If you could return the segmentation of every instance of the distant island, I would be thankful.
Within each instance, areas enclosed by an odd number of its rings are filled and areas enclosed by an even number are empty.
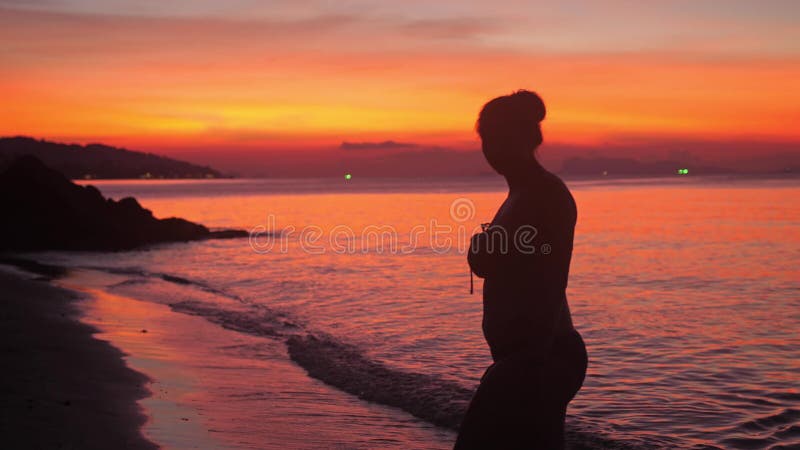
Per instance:
[[[246,237],[248,233],[242,230],[229,230],[213,231],[202,225],[178,218],[155,218],[150,211],[140,206],[137,200],[131,197],[116,200],[104,198],[98,189],[92,186],[81,186],[72,182],[57,171],[47,167],[34,156],[26,155],[15,160],[0,172],[0,208],[5,218],[0,224],[0,251],[80,250],[95,251],[113,251],[133,249],[153,244],[213,239]]]
[[[210,167],[198,165],[149,153],[140,152],[98,144],[79,145],[59,143],[20,136],[0,138],[0,172],[20,156],[27,155],[35,156],[47,166],[72,179],[138,179],[217,178],[224,177],[222,173]]]

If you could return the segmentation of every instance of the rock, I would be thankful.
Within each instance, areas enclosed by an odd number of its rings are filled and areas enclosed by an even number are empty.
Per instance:
[[[105,251],[126,250],[159,243],[225,238],[247,237],[247,232],[240,230],[209,231],[205,226],[177,218],[157,219],[134,198],[125,198],[118,201],[104,198],[96,187],[76,185],[60,173],[47,167],[34,156],[22,156],[10,164],[0,176],[0,209],[4,218],[0,225],[0,250],[84,250]]]

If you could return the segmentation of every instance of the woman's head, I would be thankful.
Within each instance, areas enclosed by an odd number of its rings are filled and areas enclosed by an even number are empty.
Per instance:
[[[501,174],[507,174],[522,163],[532,159],[534,150],[541,144],[543,139],[540,126],[540,122],[545,118],[546,112],[543,101],[536,93],[525,90],[520,90],[512,94],[495,98],[484,105],[480,113],[476,127],[482,141],[483,152],[490,165]]]

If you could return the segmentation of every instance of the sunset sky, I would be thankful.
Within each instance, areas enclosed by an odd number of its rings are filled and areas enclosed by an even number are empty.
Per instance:
[[[283,1],[225,0],[0,0],[0,135],[24,135],[70,142],[100,142],[241,168],[268,154],[284,161],[352,149],[379,152],[405,147],[467,150],[478,148],[473,121],[486,100],[522,87],[540,92],[550,110],[543,128],[548,145],[591,150],[624,147],[645,153],[652,148],[680,149],[725,148],[740,156],[770,148],[800,151],[800,1],[719,1],[675,0],[655,2],[605,0],[546,2],[524,1],[406,0],[401,2],[289,0]]]

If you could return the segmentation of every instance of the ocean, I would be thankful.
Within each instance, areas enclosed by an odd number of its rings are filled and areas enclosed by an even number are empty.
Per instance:
[[[102,315],[135,316],[142,333],[128,332],[129,339],[152,339],[148,356],[127,348],[134,367],[154,376],[152,409],[165,402],[194,428],[182,433],[206,436],[215,446],[227,448],[450,448],[455,435],[451,428],[491,359],[481,331],[481,280],[476,278],[472,295],[465,251],[469,236],[491,218],[505,196],[503,182],[494,177],[445,180],[365,179],[150,181],[91,181],[108,197],[134,196],[158,217],[182,217],[215,228],[240,228],[252,231],[251,238],[162,245],[143,250],[115,253],[53,252],[36,257],[75,269],[66,283],[92,293],[101,300],[88,314],[102,327]],[[661,179],[568,181],[579,208],[568,296],[574,322],[587,344],[590,362],[586,382],[567,410],[571,440],[595,448],[678,448],[771,449],[800,447],[800,179],[748,179],[677,177]],[[155,413],[145,431],[158,442],[159,436],[176,436],[176,426],[162,421]],[[172,395],[159,382],[160,375],[172,381]],[[162,312],[143,314],[149,304]]]

